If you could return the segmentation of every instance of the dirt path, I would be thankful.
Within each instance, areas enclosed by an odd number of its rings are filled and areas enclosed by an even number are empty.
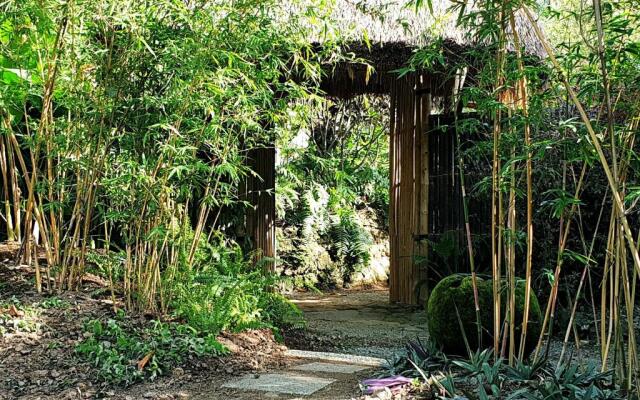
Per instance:
[[[303,397],[307,399],[326,400],[354,399],[360,397],[359,381],[370,374],[369,369],[350,374],[325,372],[300,372],[295,367],[309,364],[309,360],[293,359],[288,359],[286,366],[236,375],[222,374],[216,374],[206,370],[179,377],[171,376],[162,378],[154,382],[145,382],[126,389],[113,391],[107,394],[108,398],[123,400],[146,399],[164,400],[181,399],[199,400],[218,399],[259,400],[266,399],[295,399]],[[318,380],[334,381],[310,395],[305,395],[272,391],[225,387],[225,385],[245,380],[266,380],[275,384],[282,383],[283,378],[290,377],[306,377],[311,382]],[[304,383],[305,387],[311,383]]]
[[[302,349],[343,352],[353,354],[392,359],[395,354],[402,351],[406,343],[417,338],[423,340],[427,338],[426,316],[423,310],[388,304],[388,290],[384,288],[367,290],[350,290],[331,293],[297,293],[289,297],[304,311],[308,326],[306,331],[286,338],[286,343],[289,347]]]

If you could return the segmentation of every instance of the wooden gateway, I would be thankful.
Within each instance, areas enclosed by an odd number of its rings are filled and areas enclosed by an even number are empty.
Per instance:
[[[457,141],[453,128],[437,129],[452,126],[453,105],[455,97],[464,84],[466,71],[442,69],[436,72],[417,71],[400,75],[397,70],[407,66],[416,48],[428,43],[433,37],[423,34],[430,31],[431,17],[423,12],[416,13],[401,6],[388,6],[385,12],[396,15],[381,21],[364,8],[347,1],[337,1],[334,18],[346,27],[360,26],[356,36],[367,30],[369,38],[378,38],[374,45],[355,38],[341,49],[368,63],[342,62],[328,66],[320,88],[328,97],[344,99],[365,94],[389,95],[390,101],[389,153],[390,171],[390,204],[389,217],[390,249],[390,302],[406,304],[420,304],[428,294],[428,290],[442,277],[452,272],[468,271],[468,262],[461,188],[457,166]],[[251,165],[262,179],[255,179],[248,187],[257,193],[254,199],[255,208],[247,218],[249,232],[255,247],[263,257],[276,257],[274,231],[275,209],[275,148],[266,148],[252,152]],[[429,243],[437,243],[445,234],[461,252],[445,266],[433,266],[434,257],[429,250]],[[442,44],[444,53],[455,56],[461,54],[465,45],[460,38],[464,36],[451,23],[442,30],[447,37]],[[490,220],[490,210],[486,204],[475,204],[470,208],[477,211],[471,218],[474,235],[486,235]],[[536,53],[541,51],[519,19],[518,26],[523,29],[521,36],[529,47],[528,51]],[[449,2],[434,2],[434,7],[444,9]],[[406,29],[406,24],[423,33],[415,34]],[[376,0],[363,2],[377,4]]]

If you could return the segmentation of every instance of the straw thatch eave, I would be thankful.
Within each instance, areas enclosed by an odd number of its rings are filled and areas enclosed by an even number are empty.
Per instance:
[[[329,97],[347,98],[363,94],[388,94],[392,83],[401,74],[400,70],[408,66],[417,49],[413,46],[400,42],[374,43],[366,46],[363,42],[348,42],[341,47],[342,52],[349,55],[345,61],[334,62],[325,64],[324,71],[325,75],[321,83],[321,88]],[[443,55],[447,61],[437,68],[430,68],[429,72],[418,70],[414,73],[431,76],[430,81],[434,82],[439,81],[444,86],[454,76],[451,72],[456,70],[453,66],[462,62],[468,65],[474,60],[464,60],[466,52],[464,47],[451,40],[447,40],[441,43]],[[435,94],[442,91],[437,85],[432,85],[430,90]]]
[[[456,17],[449,12],[450,1],[433,0],[433,13],[424,7],[418,10],[406,7],[406,0],[334,0],[328,15],[330,30],[324,25],[308,37],[316,47],[340,53],[339,57],[330,57],[326,64],[325,75],[321,87],[329,96],[346,97],[368,93],[381,94],[389,92],[389,80],[398,77],[395,71],[408,66],[416,50],[442,40],[442,54],[446,61],[445,65],[440,67],[442,75],[452,75],[457,65],[464,64],[471,67],[469,72],[472,76],[475,61],[467,50],[480,49],[486,45],[475,41],[456,24]],[[515,19],[518,36],[526,54],[533,59],[542,59],[544,51],[523,13],[518,13]],[[513,50],[513,35],[509,33],[507,47]],[[437,75],[438,71],[431,70],[430,75]]]
[[[327,15],[329,29],[324,24],[312,30],[310,37],[312,42],[323,43],[327,41],[333,41],[337,38],[348,43],[361,42],[380,43],[400,43],[417,48],[424,47],[439,38],[465,46],[476,46],[480,44],[461,27],[457,26],[457,17],[449,9],[452,3],[450,0],[431,0],[433,12],[424,6],[417,9],[407,6],[407,0],[333,0]],[[526,53],[543,57],[545,53],[542,45],[536,36],[526,16],[522,11],[515,14],[516,31]],[[467,11],[475,8],[473,0],[467,0]],[[513,41],[512,35],[508,33],[511,48]],[[511,31],[508,22],[506,30]]]

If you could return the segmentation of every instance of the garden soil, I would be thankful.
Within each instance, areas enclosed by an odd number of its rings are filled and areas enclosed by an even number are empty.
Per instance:
[[[100,383],[95,377],[95,370],[91,364],[80,360],[75,353],[75,348],[85,337],[83,326],[86,321],[96,319],[105,321],[115,315],[108,291],[100,285],[86,281],[82,291],[61,293],[55,296],[56,301],[66,307],[49,306],[37,309],[37,314],[28,318],[12,307],[0,309],[0,313],[25,320],[25,325],[14,331],[9,327],[0,338],[0,400],[17,399],[78,399],[101,398],[129,400],[138,399],[252,399],[295,398],[295,396],[221,388],[223,384],[250,374],[256,376],[269,372],[289,372],[292,367],[309,361],[284,356],[286,346],[276,340],[270,330],[254,330],[236,334],[223,334],[218,339],[232,351],[230,355],[223,357],[201,357],[189,359],[160,378],[124,387]],[[45,303],[52,295],[40,295],[33,290],[33,273],[26,267],[15,267],[0,263],[0,303],[18,302],[25,305]],[[319,374],[337,381],[313,395],[313,399],[343,399],[358,398],[360,394],[358,381],[373,374],[370,369],[349,375]],[[128,322],[142,327],[147,321],[142,318]]]

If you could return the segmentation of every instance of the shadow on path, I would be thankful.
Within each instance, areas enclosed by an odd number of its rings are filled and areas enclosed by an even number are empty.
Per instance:
[[[307,321],[307,331],[291,335],[286,339],[289,347],[310,350],[332,351],[391,359],[396,353],[401,352],[408,341],[418,338],[425,340],[427,336],[426,317],[424,311],[418,308],[389,304],[388,289],[371,289],[369,290],[352,290],[329,293],[297,293],[290,296],[291,300],[301,308]]]

